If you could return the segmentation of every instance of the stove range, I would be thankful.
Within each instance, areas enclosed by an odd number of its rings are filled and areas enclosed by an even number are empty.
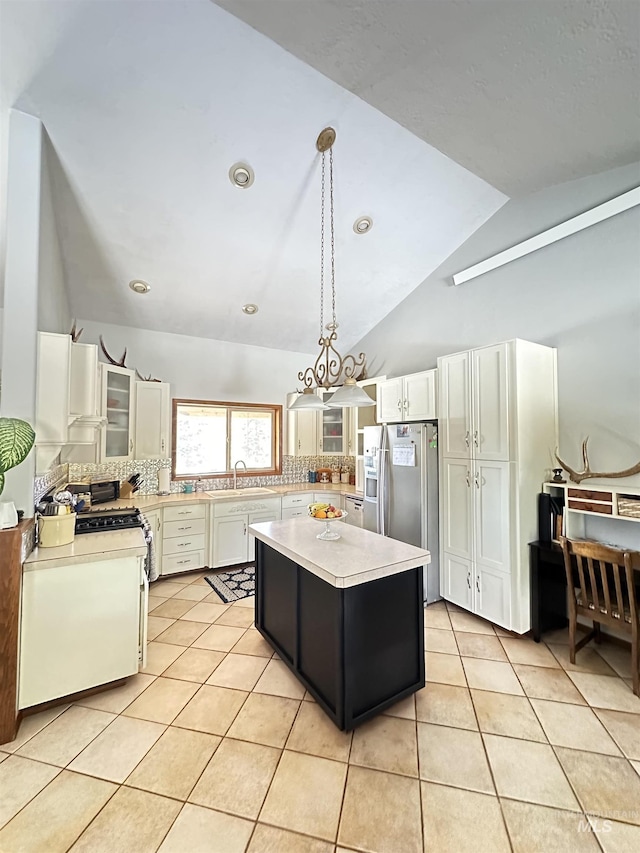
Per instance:
[[[75,533],[80,534],[95,532],[108,532],[139,527],[143,526],[141,514],[139,510],[133,507],[126,507],[121,509],[99,510],[91,510],[85,513],[78,513],[76,518]]]

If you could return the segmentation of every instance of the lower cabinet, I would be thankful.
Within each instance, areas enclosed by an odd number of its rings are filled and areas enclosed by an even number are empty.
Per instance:
[[[164,508],[161,529],[156,541],[162,543],[157,557],[160,567],[160,574],[164,576],[204,568],[207,564],[207,532],[206,515],[207,509],[204,504],[191,504]],[[146,513],[148,518],[155,513]]]
[[[443,598],[494,623],[509,628],[511,621],[510,605],[511,587],[511,574],[445,552],[442,561],[442,580]]]
[[[249,526],[254,523],[279,520],[281,516],[281,498],[268,498],[263,500],[230,501],[217,503],[213,508],[214,515],[211,530],[211,555],[210,568],[217,568],[249,562],[255,560],[255,539],[249,532]]]

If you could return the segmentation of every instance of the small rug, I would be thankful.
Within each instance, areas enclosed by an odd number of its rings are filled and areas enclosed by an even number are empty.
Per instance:
[[[224,572],[220,572],[214,575],[204,577],[209,584],[223,600],[226,603],[255,595],[255,566],[251,564]]]

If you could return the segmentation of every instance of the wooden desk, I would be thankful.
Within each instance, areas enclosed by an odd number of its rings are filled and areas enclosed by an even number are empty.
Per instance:
[[[534,641],[539,642],[542,634],[548,631],[568,626],[567,607],[567,585],[562,548],[557,542],[529,542],[530,558],[531,607],[531,625]],[[638,596],[640,596],[640,573],[636,573],[635,584]],[[575,585],[579,585],[574,577]],[[574,566],[574,576],[577,571]]]
[[[567,607],[567,584],[563,553],[559,544],[554,542],[540,542],[536,541],[529,544],[530,558],[531,602],[531,626],[534,640],[540,643],[541,635],[548,631],[568,626]]]

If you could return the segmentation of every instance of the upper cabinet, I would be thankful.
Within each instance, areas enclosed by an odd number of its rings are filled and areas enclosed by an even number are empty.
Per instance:
[[[433,369],[380,382],[377,387],[377,422],[382,423],[434,420],[438,417],[436,384],[437,380],[437,370]]]
[[[167,457],[170,452],[170,387],[168,383],[139,381],[135,383],[134,451],[136,459],[145,459]]]
[[[329,408],[317,412],[318,426],[318,455],[348,455],[349,451],[348,443],[349,435],[348,419],[349,411],[345,408]],[[319,392],[324,402],[328,402],[334,392],[329,390]]]
[[[508,342],[439,358],[440,441],[443,455],[452,458],[466,458],[473,456],[478,459],[506,461],[510,459]]]
[[[293,456],[316,456],[318,451],[318,419],[316,410],[292,410],[288,408],[298,395],[292,392],[287,398],[287,454]]]
[[[129,369],[109,364],[101,364],[102,378],[102,410],[108,420],[101,434],[101,461],[120,461],[133,458],[134,444],[134,410],[135,372]]]
[[[35,430],[36,434],[36,473],[45,473],[65,445],[76,444],[95,444],[98,427],[101,423],[96,394],[97,348],[93,345],[73,343],[69,335],[39,332],[38,339]]]

